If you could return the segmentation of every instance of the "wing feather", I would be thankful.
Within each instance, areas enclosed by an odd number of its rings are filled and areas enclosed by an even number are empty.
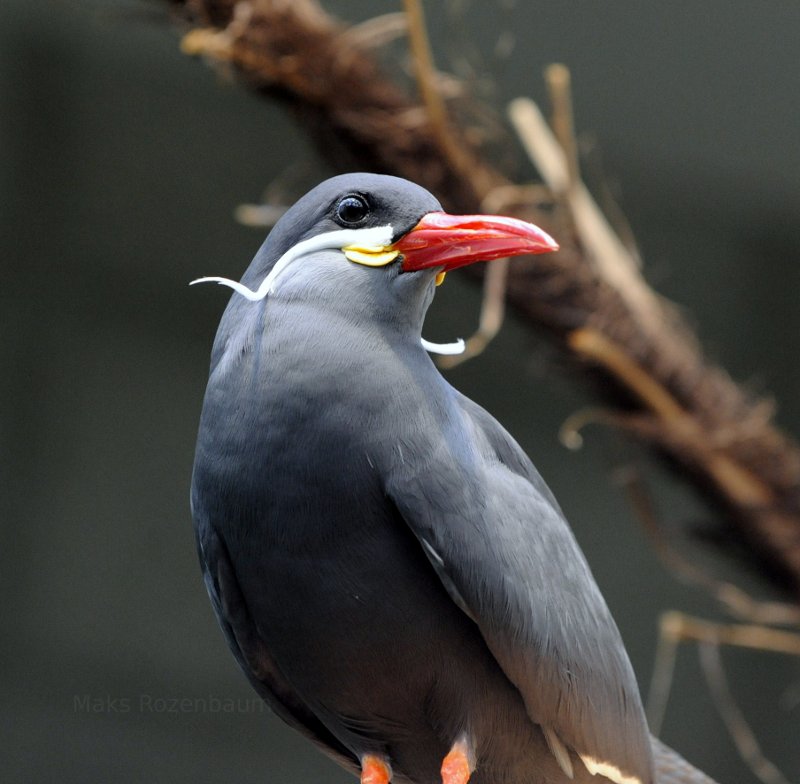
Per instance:
[[[486,411],[456,392],[460,419],[447,427],[448,438],[431,438],[424,459],[411,468],[408,462],[393,467],[387,491],[406,522],[419,539],[453,600],[477,623],[486,642],[502,669],[522,694],[530,717],[603,773],[615,769],[622,778],[648,784],[653,780],[650,741],[635,677],[616,626],[581,551],[553,495],[516,442]]]

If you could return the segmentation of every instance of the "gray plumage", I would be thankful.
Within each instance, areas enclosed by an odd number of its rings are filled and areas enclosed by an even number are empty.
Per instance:
[[[299,258],[282,272],[274,292],[254,303],[235,293],[224,314],[213,349],[211,371],[200,424],[192,486],[192,510],[207,589],[231,649],[254,687],[281,718],[354,772],[367,752],[389,758],[396,782],[438,783],[440,762],[455,740],[466,735],[475,743],[475,784],[548,784],[567,781],[569,762],[576,782],[596,782],[579,755],[607,763],[645,784],[654,781],[652,750],[636,683],[616,626],[554,497],[519,446],[489,414],[449,386],[419,343],[423,319],[433,294],[436,269],[404,273],[398,261],[375,269],[348,261],[340,249],[330,248]],[[394,240],[411,230],[424,214],[441,209],[431,194],[401,179],[362,174],[333,178],[307,194],[279,221],[241,281],[255,290],[281,256],[300,241],[342,228],[335,211],[343,195],[358,194],[370,204],[362,227],[392,224]]]

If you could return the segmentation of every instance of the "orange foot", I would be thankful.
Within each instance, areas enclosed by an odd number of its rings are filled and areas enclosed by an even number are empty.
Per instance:
[[[445,757],[442,763],[441,770],[442,784],[467,784],[474,766],[471,762],[472,755],[466,741],[460,740],[455,743],[450,751]]]
[[[361,774],[360,778],[361,784],[389,784],[391,777],[391,770],[388,763],[376,756],[370,755],[365,755],[361,761]]]

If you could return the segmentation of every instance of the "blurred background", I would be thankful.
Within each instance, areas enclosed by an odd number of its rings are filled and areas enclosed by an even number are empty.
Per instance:
[[[228,295],[222,288],[187,288],[188,281],[205,273],[239,277],[265,235],[233,220],[237,204],[257,201],[270,182],[288,175],[290,199],[329,174],[289,117],[179,52],[179,34],[158,2],[6,0],[0,6],[0,217],[2,233],[0,304],[0,575],[4,616],[0,644],[0,770],[7,782],[343,782],[349,778],[263,709],[239,673],[213,618],[196,560],[187,499],[194,443],[213,335]],[[475,85],[500,114],[507,100],[524,93],[543,103],[542,67],[557,60],[572,68],[578,128],[591,133],[643,253],[649,282],[684,308],[712,356],[753,389],[776,397],[780,425],[800,436],[800,46],[800,6],[794,3],[476,3],[463,0],[427,9],[439,66],[458,68],[462,57],[492,85]],[[454,384],[497,416],[527,450],[560,499],[620,626],[643,690],[653,669],[658,613],[670,608],[718,618],[711,599],[679,584],[661,567],[613,475],[612,466],[632,460],[643,466],[665,521],[703,523],[709,512],[657,466],[608,433],[592,429],[582,452],[567,452],[556,436],[563,419],[588,402],[573,378],[555,371],[542,339],[512,318],[485,355],[448,374]],[[800,661],[765,653],[724,650],[723,655],[736,698],[769,756],[792,782],[800,780]],[[693,646],[681,651],[662,737],[724,784],[756,781],[739,760],[705,688]],[[432,341],[468,335],[475,325],[480,291],[455,273],[438,293],[425,334]],[[369,18],[375,3],[329,2],[325,6],[350,22]],[[710,553],[703,556],[758,595],[769,595],[756,579]]]

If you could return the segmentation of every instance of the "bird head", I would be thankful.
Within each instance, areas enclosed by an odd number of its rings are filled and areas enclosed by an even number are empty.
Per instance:
[[[358,313],[371,308],[382,312],[408,309],[409,299],[415,299],[423,316],[436,285],[440,284],[448,271],[475,262],[525,254],[535,254],[558,250],[557,242],[535,225],[509,217],[482,215],[449,215],[427,190],[408,181],[392,176],[359,173],[337,176],[322,183],[296,202],[279,220],[240,282],[218,277],[204,277],[192,282],[216,282],[227,286],[252,302],[273,297],[333,301]]]

